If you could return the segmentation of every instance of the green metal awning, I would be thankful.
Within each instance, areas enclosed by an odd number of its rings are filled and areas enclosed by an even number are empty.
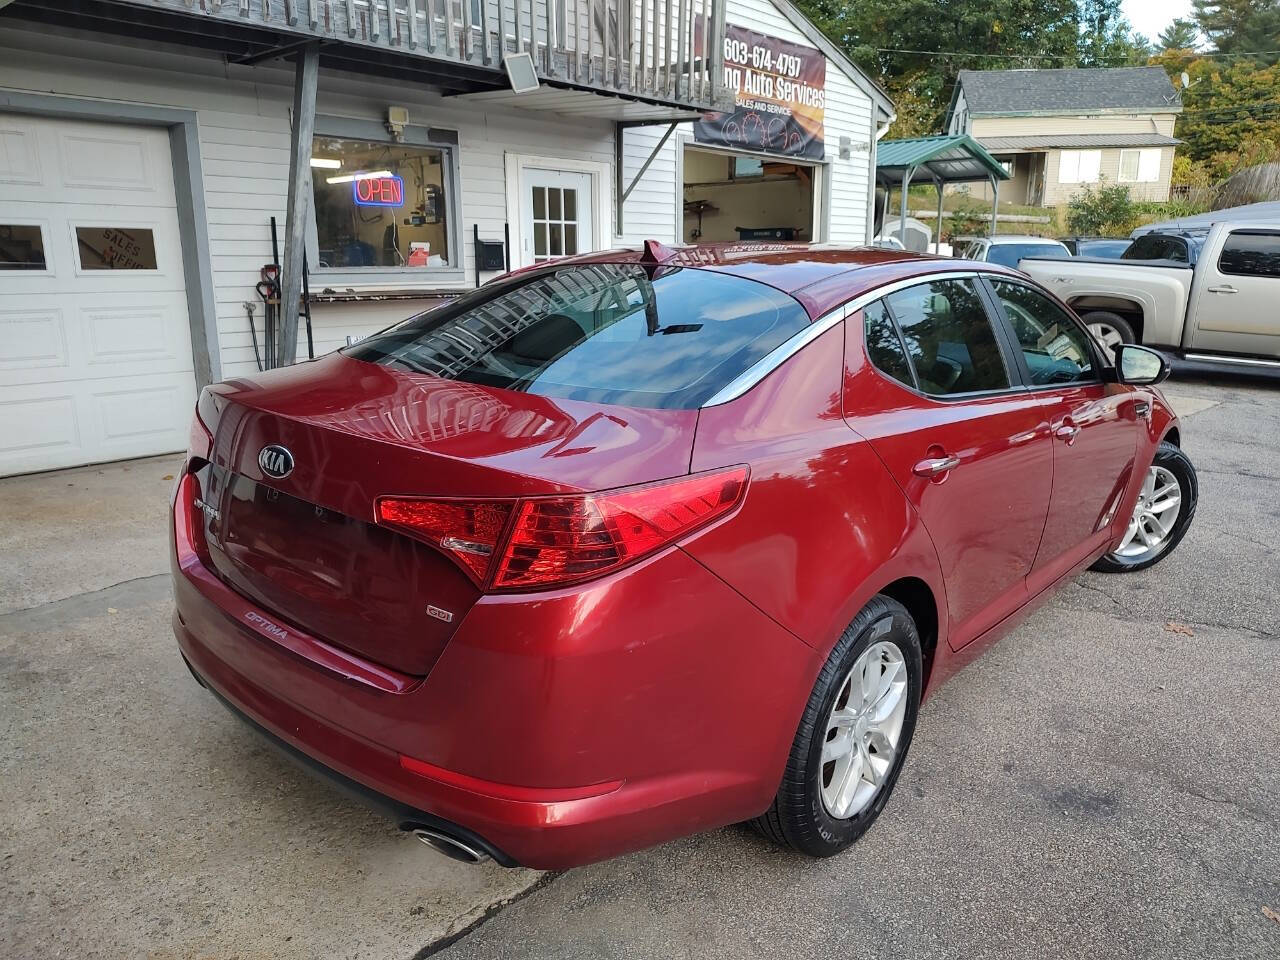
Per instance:
[[[990,182],[993,192],[990,232],[994,237],[998,218],[999,181],[1011,179],[1011,174],[979,143],[970,136],[961,134],[883,141],[876,146],[876,183],[884,189],[883,204],[878,213],[881,235],[888,226],[889,193],[895,186],[900,188],[901,206],[899,221],[899,235],[905,244],[909,186],[914,182],[930,181],[935,185],[938,195],[938,210],[934,252],[940,249],[943,215],[943,186],[949,183]]]
[[[898,186],[904,180],[926,179],[944,183],[953,183],[1011,179],[1011,175],[983,146],[970,136],[961,134],[881,141],[876,147],[876,179],[884,186]]]

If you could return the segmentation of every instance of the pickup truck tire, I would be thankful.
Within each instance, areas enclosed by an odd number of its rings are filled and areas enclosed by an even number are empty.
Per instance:
[[[1095,338],[1103,347],[1109,358],[1114,347],[1122,343],[1137,343],[1132,326],[1122,317],[1108,311],[1091,311],[1081,318]]]
[[[1092,565],[1091,570],[1103,572],[1134,572],[1154,565],[1174,550],[1180,542],[1193,520],[1198,500],[1198,479],[1192,462],[1180,448],[1170,442],[1161,442],[1146,477],[1124,538],[1116,549],[1100,558]]]

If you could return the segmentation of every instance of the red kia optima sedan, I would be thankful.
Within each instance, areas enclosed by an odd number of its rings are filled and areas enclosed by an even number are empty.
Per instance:
[[[816,857],[837,853],[864,832],[887,802],[907,755],[922,700],[1066,578],[1086,567],[1123,572],[1153,565],[1178,545],[1194,514],[1198,485],[1174,416],[1155,384],[1168,373],[1160,354],[1128,344],[1108,359],[1068,308],[1021,274],[996,266],[881,250],[735,246],[668,249],[651,242],[645,248],[556,261],[510,275],[318,360],[204,389],[173,511],[177,639],[197,680],[278,744],[389,810],[398,824],[454,857],[553,869],[583,864],[698,831],[749,819],[775,841]]]

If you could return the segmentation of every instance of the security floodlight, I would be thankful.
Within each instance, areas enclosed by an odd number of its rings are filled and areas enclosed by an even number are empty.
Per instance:
[[[511,88],[515,93],[519,94],[536,91],[541,85],[533,61],[531,53],[525,52],[507,54],[504,63]]]

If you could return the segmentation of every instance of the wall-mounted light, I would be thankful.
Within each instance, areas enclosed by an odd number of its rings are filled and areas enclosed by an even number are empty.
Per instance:
[[[342,165],[341,160],[314,156],[310,158],[310,165],[312,168],[333,169],[340,169]]]
[[[359,180],[382,178],[387,178],[392,176],[391,170],[383,170],[364,172],[329,177],[325,180],[329,184],[338,184],[347,183]]]

